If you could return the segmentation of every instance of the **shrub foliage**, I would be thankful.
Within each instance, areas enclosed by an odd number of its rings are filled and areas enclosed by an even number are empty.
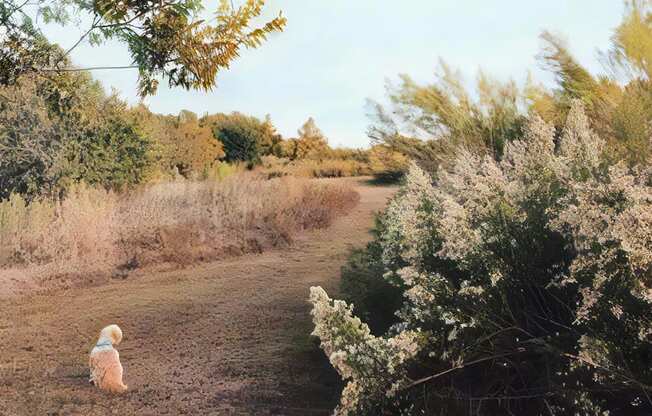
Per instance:
[[[652,172],[648,166],[632,167],[623,162],[611,163],[604,153],[606,142],[592,131],[580,101],[573,101],[561,134],[535,114],[529,117],[518,140],[506,144],[502,160],[461,150],[450,168],[440,170],[434,180],[414,164],[402,189],[388,206],[378,238],[385,279],[404,290],[397,322],[383,336],[372,336],[368,327],[353,315],[352,306],[330,299],[321,288],[311,288],[315,332],[331,362],[347,382],[336,415],[420,414],[434,408],[448,414],[502,415],[510,411],[519,414],[649,414],[652,409],[652,372],[649,365],[652,354]]]
[[[0,199],[15,191],[30,196],[56,192],[67,187],[70,182],[83,179],[86,183],[113,188],[120,188],[141,182],[146,175],[150,162],[151,141],[140,130],[139,126],[126,117],[127,106],[114,96],[107,96],[98,84],[87,75],[71,73],[49,79],[25,77],[18,84],[7,87],[0,87]]]
[[[383,232],[383,219],[377,218],[376,238],[368,244],[366,248],[353,250],[346,264],[342,267],[340,288],[344,300],[355,305],[356,314],[367,323],[374,334],[382,334],[393,324],[397,322],[396,311],[401,307],[403,292],[403,287],[392,282],[385,278],[385,268],[382,261],[383,249],[378,238]]]

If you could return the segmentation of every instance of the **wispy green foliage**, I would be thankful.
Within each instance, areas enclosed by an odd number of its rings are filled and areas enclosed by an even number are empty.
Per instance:
[[[451,160],[458,149],[463,148],[479,154],[492,154],[494,158],[500,159],[505,145],[519,135],[525,115],[532,110],[561,130],[572,101],[580,100],[585,106],[593,128],[609,142],[607,150],[613,162],[625,158],[632,164],[644,163],[650,159],[652,148],[650,144],[652,116],[652,85],[650,80],[652,56],[652,3],[648,0],[626,1],[625,16],[612,37],[612,47],[602,54],[607,70],[605,74],[594,75],[572,55],[562,38],[545,31],[541,36],[544,45],[539,56],[544,67],[553,73],[556,79],[556,86],[551,89],[538,84],[529,78],[524,88],[518,88],[512,80],[504,83],[493,80],[481,72],[478,76],[475,92],[468,92],[459,74],[442,62],[438,69],[436,82],[430,85],[420,85],[404,74],[398,86],[388,85],[387,90],[390,107],[386,108],[378,103],[371,102],[372,124],[367,132],[372,141],[383,143],[417,161],[420,165],[432,169]]]
[[[460,74],[441,61],[436,76],[436,82],[429,85],[420,85],[406,75],[402,75],[399,86],[388,85],[387,90],[392,109],[387,110],[377,103],[371,103],[374,122],[367,132],[373,141],[384,143],[415,158],[426,165],[435,166],[449,159],[459,147],[464,147],[477,152],[490,154],[499,160],[505,144],[519,135],[522,122],[524,105],[521,92],[513,81],[503,83],[493,79],[481,72],[478,74],[475,93],[469,93],[465,88]]]
[[[652,123],[652,88],[649,63],[652,56],[652,15],[649,1],[633,1],[627,3],[626,12],[621,24],[615,29],[610,50],[602,54],[607,65],[607,75],[593,75],[577,61],[568,50],[566,44],[558,37],[546,32],[542,36],[545,45],[541,56],[542,62],[556,75],[558,87],[552,91],[546,91],[540,88],[531,90],[532,109],[559,127],[563,121],[573,99],[580,99],[586,106],[592,125],[609,143],[609,152],[613,160],[625,158],[632,164],[644,163],[650,159],[652,148],[650,144],[650,123]]]
[[[650,14],[651,0],[628,0],[626,4],[626,15],[612,37],[612,48],[607,52],[612,67],[621,71],[631,78],[641,78],[652,79],[652,18]]]

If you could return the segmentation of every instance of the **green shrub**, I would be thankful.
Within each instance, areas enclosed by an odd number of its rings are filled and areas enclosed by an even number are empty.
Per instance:
[[[67,74],[49,79],[23,77],[18,85],[0,88],[0,186],[0,199],[14,192],[32,197],[42,193],[53,194],[66,189],[73,183],[80,181],[109,188],[121,188],[141,182],[147,174],[150,164],[150,141],[126,115],[126,105],[114,96],[106,96],[97,83],[93,82],[89,76],[81,74]]]
[[[344,300],[354,305],[356,314],[367,323],[374,334],[384,334],[388,328],[398,320],[395,314],[399,309],[402,303],[402,289],[387,281],[384,276],[386,270],[382,261],[382,248],[378,241],[374,240],[363,249],[356,249],[352,251],[346,263],[342,268],[340,289]],[[381,222],[377,220],[377,227],[382,227]]]
[[[65,179],[75,181],[83,181],[91,185],[99,185],[109,188],[118,189],[135,185],[142,182],[145,178],[150,162],[149,156],[150,144],[149,139],[139,132],[136,125],[127,120],[122,115],[114,115],[104,120],[101,126],[91,126],[76,140],[70,142],[66,149],[66,156],[68,160],[68,169],[63,171]]]
[[[223,143],[226,161],[232,163],[245,162],[251,167],[260,164],[262,156],[275,153],[276,148],[281,140],[280,136],[276,132],[269,117],[264,122],[254,117],[235,112],[231,114],[217,114],[204,117],[201,121],[202,125],[210,126],[216,139]]]

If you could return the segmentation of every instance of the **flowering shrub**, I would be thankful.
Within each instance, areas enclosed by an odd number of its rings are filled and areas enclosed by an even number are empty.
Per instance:
[[[351,414],[352,409],[373,409],[375,401],[384,394],[390,397],[403,385],[405,368],[404,363],[419,351],[418,340],[420,335],[418,331],[403,330],[390,338],[372,336],[368,326],[352,315],[352,308],[343,301],[332,301],[321,287],[313,287],[310,291],[310,301],[315,305],[312,312],[316,325],[313,335],[320,337],[322,347],[337,371],[345,378],[350,380],[343,392],[338,412],[344,415]]]
[[[397,313],[398,321],[381,337],[372,337],[367,327],[352,315],[353,306],[330,300],[320,288],[311,289],[315,332],[332,364],[348,382],[336,415],[399,414],[467,414],[574,414],[578,415],[651,414],[652,402],[652,171],[648,166],[609,165],[603,155],[604,142],[592,132],[580,102],[574,102],[561,134],[537,116],[530,116],[521,139],[507,144],[501,161],[460,150],[452,169],[438,172],[435,180],[413,164],[398,195],[391,201],[383,217],[377,242],[381,245],[385,279],[403,289],[403,303]]]

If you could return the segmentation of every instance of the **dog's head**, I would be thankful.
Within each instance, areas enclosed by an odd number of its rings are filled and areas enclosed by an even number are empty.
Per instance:
[[[112,324],[102,329],[100,334],[100,338],[105,338],[110,339],[113,345],[117,345],[121,342],[122,338],[122,332],[118,325]]]

